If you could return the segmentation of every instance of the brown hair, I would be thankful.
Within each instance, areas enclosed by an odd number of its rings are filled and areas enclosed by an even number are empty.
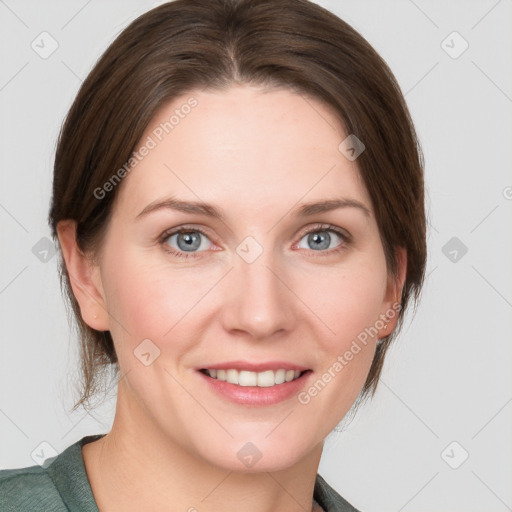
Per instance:
[[[418,301],[423,282],[426,262],[426,222],[424,205],[423,156],[409,112],[399,86],[387,64],[360,34],[331,12],[307,0],[176,0],[157,7],[136,19],[110,45],[84,81],[62,127],[55,155],[53,191],[49,220],[53,238],[57,239],[57,222],[70,218],[77,222],[76,243],[83,252],[95,254],[101,245],[119,186],[99,200],[93,192],[104,185],[129,159],[148,124],[159,108],[174,98],[198,86],[222,90],[234,84],[287,87],[326,103],[334,109],[348,134],[355,134],[367,147],[357,160],[361,176],[371,198],[389,270],[396,277],[398,269],[395,248],[404,246],[407,251],[407,270],[397,328],[379,344],[360,397],[373,396],[388,347],[402,327],[404,314],[411,297]],[[82,386],[80,399],[74,407],[87,406],[101,383],[100,373],[112,366],[119,371],[111,333],[96,331],[83,322],[78,304],[71,289],[67,270],[61,258],[60,278],[74,313],[81,345]]]

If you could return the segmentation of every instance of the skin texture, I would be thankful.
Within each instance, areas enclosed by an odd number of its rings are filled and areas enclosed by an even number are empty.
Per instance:
[[[76,249],[73,221],[59,224],[59,239],[84,321],[96,330],[111,330],[120,366],[117,408],[112,430],[106,437],[82,448],[87,471],[100,510],[154,510],[187,510],[195,506],[199,512],[239,510],[241,502],[247,512],[300,511],[311,509],[314,484],[324,440],[353,404],[368,374],[378,338],[386,336],[395,326],[396,316],[305,406],[295,396],[278,404],[260,407],[237,405],[209,390],[196,368],[224,361],[287,361],[312,369],[307,386],[313,384],[349,347],[358,334],[388,312],[399,296],[405,273],[405,254],[401,252],[401,271],[397,280],[389,276],[371,202],[356,166],[337,149],[346,136],[335,114],[326,105],[283,88],[266,90],[244,85],[221,91],[191,91],[162,108],[150,124],[140,143],[192,96],[199,102],[123,180],[97,265]],[[149,203],[172,196],[181,200],[209,202],[225,212],[224,221],[198,214],[161,209],[135,219]],[[189,258],[173,256],[164,249],[180,251],[177,236],[157,241],[167,229],[183,226],[205,229],[200,248]],[[370,212],[369,218],[358,208],[348,207],[300,218],[290,212],[303,203],[344,197],[362,202]],[[235,250],[250,235],[264,250],[254,262],[248,264]],[[161,355],[146,367],[133,352],[147,338],[158,347]],[[253,468],[244,467],[236,453],[249,441],[263,454]],[[317,250],[304,230],[332,236],[328,249]],[[328,223],[350,234],[350,243],[315,224]]]

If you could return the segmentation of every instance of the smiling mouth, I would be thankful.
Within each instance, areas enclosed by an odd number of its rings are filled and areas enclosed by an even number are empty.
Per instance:
[[[214,379],[243,387],[270,387],[279,385],[296,380],[306,373],[312,372],[310,370],[303,371],[282,369],[274,370],[268,370],[260,372],[256,372],[243,370],[239,371],[235,369],[201,369],[200,372]]]

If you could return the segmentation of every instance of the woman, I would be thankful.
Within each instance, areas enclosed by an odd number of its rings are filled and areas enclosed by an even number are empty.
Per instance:
[[[242,506],[248,511],[357,510],[317,475],[324,439],[348,412],[374,394],[387,350],[400,329],[408,302],[419,299],[426,262],[423,160],[410,115],[392,72],[365,40],[337,16],[307,0],[175,0],[140,16],[112,43],[83,84],[63,126],[55,157],[53,194],[49,222],[62,253],[62,278],[81,334],[83,394],[76,406],[90,404],[103,369],[113,366],[119,376],[115,419],[110,433],[85,437],[43,465],[0,472],[0,510],[145,510],[232,511]]]

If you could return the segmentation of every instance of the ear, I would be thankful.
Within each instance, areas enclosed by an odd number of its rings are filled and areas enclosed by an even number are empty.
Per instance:
[[[76,242],[76,222],[72,220],[63,220],[58,223],[57,230],[60,246],[74,295],[79,305],[83,321],[92,328],[99,331],[109,330],[109,318],[101,280],[101,276],[99,266],[80,250]]]
[[[405,247],[399,247],[396,251],[397,267],[397,276],[392,275],[388,276],[385,298],[383,302],[380,318],[388,325],[379,331],[380,338],[383,338],[391,334],[395,328],[398,320],[399,312],[401,308],[401,300],[403,285],[404,287],[407,271],[407,251]]]

